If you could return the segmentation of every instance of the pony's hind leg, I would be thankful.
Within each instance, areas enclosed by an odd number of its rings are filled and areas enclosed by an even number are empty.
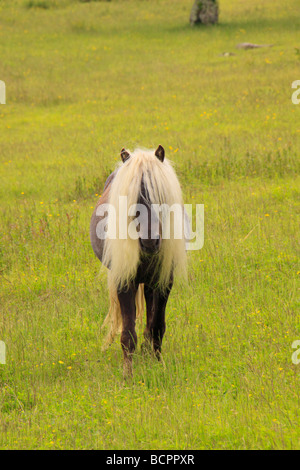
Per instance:
[[[137,291],[136,287],[131,286],[128,290],[124,291],[118,292],[118,297],[121,309],[122,320],[122,324],[121,343],[124,358],[123,367],[124,378],[128,378],[132,376],[132,356],[135,350],[137,342],[137,337],[135,329],[136,315],[136,306],[135,301],[136,291]]]
[[[101,329],[109,325],[109,330],[102,347],[102,351],[106,351],[111,344],[114,340],[116,334],[121,332],[122,325],[122,321],[121,310],[117,294],[117,291],[113,283],[109,277],[109,288],[110,306],[109,311],[102,325]]]

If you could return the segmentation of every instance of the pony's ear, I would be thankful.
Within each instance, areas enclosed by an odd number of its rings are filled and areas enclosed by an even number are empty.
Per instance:
[[[164,149],[160,144],[159,146],[155,152],[155,156],[162,162],[164,161],[165,153]]]
[[[130,156],[130,155],[125,149],[124,147],[121,151],[121,158],[123,162],[124,163]]]

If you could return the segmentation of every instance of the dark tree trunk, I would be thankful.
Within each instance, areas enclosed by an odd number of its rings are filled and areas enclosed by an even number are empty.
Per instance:
[[[190,18],[190,25],[201,24],[212,24],[217,23],[218,19],[218,4],[217,0],[195,0],[194,4],[191,11]]]

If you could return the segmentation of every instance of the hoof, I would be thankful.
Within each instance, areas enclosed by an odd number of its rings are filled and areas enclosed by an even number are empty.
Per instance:
[[[164,369],[165,371],[166,369],[166,367],[165,362],[162,355],[161,351],[157,351],[159,350],[155,351],[155,355],[157,359],[162,365]]]

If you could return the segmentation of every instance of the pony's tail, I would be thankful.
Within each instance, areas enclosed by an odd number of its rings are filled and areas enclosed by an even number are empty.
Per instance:
[[[113,342],[116,334],[121,333],[122,327],[122,321],[121,310],[116,290],[115,285],[112,281],[110,274],[108,276],[108,284],[110,301],[110,305],[108,313],[102,325],[101,329],[108,326],[109,330],[105,338],[104,343],[102,349],[104,352]],[[142,322],[144,310],[144,285],[140,283],[135,297],[136,311],[136,318]]]

